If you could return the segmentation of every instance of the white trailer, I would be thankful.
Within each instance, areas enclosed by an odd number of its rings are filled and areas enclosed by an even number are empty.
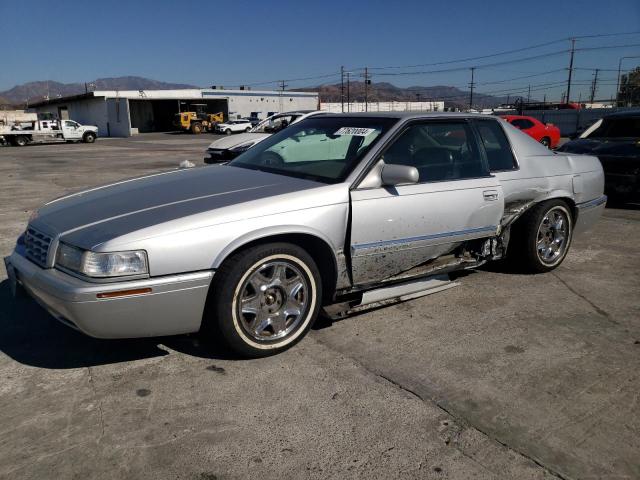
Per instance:
[[[27,122],[21,122],[0,130],[0,144],[10,144],[16,146],[24,146],[31,143],[54,143],[59,142],[82,141],[86,143],[93,143],[97,137],[98,127],[86,125],[82,125],[72,120],[57,120],[38,120]]]

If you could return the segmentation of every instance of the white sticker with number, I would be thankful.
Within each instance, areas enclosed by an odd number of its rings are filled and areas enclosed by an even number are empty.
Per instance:
[[[377,130],[370,128],[348,127],[343,127],[334,133],[334,135],[342,135],[361,136],[366,137]]]

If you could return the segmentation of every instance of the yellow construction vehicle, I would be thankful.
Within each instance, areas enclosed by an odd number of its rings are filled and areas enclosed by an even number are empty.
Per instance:
[[[190,131],[191,133],[198,134],[205,130],[210,132],[214,130],[216,125],[224,121],[224,112],[219,112],[214,114],[206,113],[207,104],[191,104],[191,107],[195,107],[195,111],[189,111],[177,113],[175,115],[173,125],[184,131]]]

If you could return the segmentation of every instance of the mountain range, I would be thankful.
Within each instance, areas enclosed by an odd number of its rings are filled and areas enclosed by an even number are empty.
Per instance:
[[[387,101],[415,101],[444,100],[447,106],[467,107],[469,102],[469,92],[450,86],[414,86],[403,88],[384,82],[367,84],[367,98],[368,102]],[[84,93],[86,88],[84,83],[63,83],[52,81],[35,81],[18,85],[8,90],[0,92],[0,105],[11,105],[23,107],[27,104],[49,98],[64,97]],[[192,85],[175,83],[169,83],[136,76],[126,76],[111,78],[100,78],[88,83],[87,87],[93,90],[151,90],[193,88],[199,88]],[[341,102],[341,84],[326,84],[318,86],[295,89],[299,91],[315,91],[319,93],[322,102]],[[509,101],[508,97],[497,97],[475,93],[473,103],[475,108],[490,108]],[[351,101],[363,102],[365,97],[365,84],[361,82],[349,82],[349,97]]]
[[[19,85],[0,93],[0,105],[4,103],[23,106],[28,102],[40,101],[47,97],[52,98],[63,97],[85,93],[85,83],[63,83],[52,81],[34,81]],[[91,90],[159,90],[166,89],[199,88],[188,84],[170,83],[134,76],[125,76],[110,78],[100,78],[86,84]]]
[[[442,85],[434,86],[412,86],[404,88],[385,82],[367,84],[367,102],[388,101],[444,101],[446,106],[468,107],[469,103],[470,92],[461,90],[455,87]],[[338,84],[327,84],[316,87],[306,88],[297,90],[314,91],[319,93],[322,102],[340,102],[342,85]],[[507,103],[515,98],[491,96],[475,92],[473,98],[474,108],[490,108],[495,107],[502,103]],[[349,82],[349,98],[351,102],[365,102],[365,82]],[[345,85],[345,102],[346,100],[346,83]]]

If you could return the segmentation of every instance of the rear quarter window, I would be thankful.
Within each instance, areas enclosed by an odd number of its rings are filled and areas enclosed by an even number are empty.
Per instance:
[[[517,169],[517,165],[510,145],[502,126],[496,120],[475,120],[475,124],[483,146],[491,172],[511,170]]]

